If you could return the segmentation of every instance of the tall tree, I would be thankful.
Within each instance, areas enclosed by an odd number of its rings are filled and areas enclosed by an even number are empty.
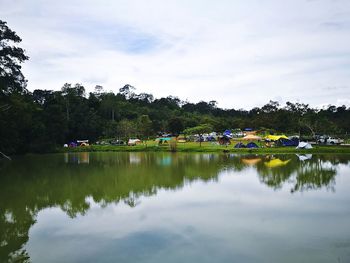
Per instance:
[[[22,40],[17,34],[8,27],[6,22],[0,20],[0,95],[7,95],[16,92],[22,93],[26,91],[26,81],[21,71],[21,63],[28,59],[28,56],[25,55],[25,51],[21,48],[16,45],[16,44],[21,42]]]
[[[31,130],[31,101],[27,96],[23,96],[27,93],[26,86],[26,81],[21,71],[21,63],[28,59],[23,49],[17,46],[22,40],[17,34],[8,27],[6,22],[0,20],[0,151],[2,150],[11,153],[18,152],[20,147],[23,149],[23,143],[27,139],[29,130]]]
[[[183,131],[184,127],[183,120],[180,118],[178,117],[174,117],[168,120],[168,130],[173,134],[178,135]]]
[[[195,135],[199,135],[199,139],[200,145],[201,146],[202,139],[202,135],[205,133],[208,133],[212,131],[212,126],[209,124],[201,124],[201,125],[190,128],[185,129],[184,132],[186,134]]]
[[[142,137],[143,138],[148,138],[150,134],[152,131],[152,122],[149,117],[148,115],[141,115],[138,119],[137,125],[138,130]]]

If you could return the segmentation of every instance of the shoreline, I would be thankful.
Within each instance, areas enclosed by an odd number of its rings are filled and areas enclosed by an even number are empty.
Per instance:
[[[61,153],[70,152],[169,152],[208,153],[206,152],[215,153],[222,153],[265,154],[327,154],[331,153],[338,154],[350,154],[350,146],[315,146],[311,149],[296,149],[293,147],[283,147],[261,148],[255,148],[251,149],[245,148],[233,148],[233,146],[206,146],[197,146],[189,145],[191,146],[183,145],[177,146],[176,150],[171,150],[169,146],[142,145],[132,146],[114,146],[110,145],[104,146],[97,145],[88,146],[71,148],[62,148],[56,152],[63,152]]]

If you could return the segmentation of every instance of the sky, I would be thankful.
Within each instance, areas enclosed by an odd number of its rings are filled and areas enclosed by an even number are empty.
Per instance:
[[[145,92],[153,94],[155,98],[171,95],[192,102],[217,100],[219,107],[249,109],[266,104],[270,99],[283,104],[288,101],[307,103],[314,107],[321,107],[329,104],[350,106],[350,0],[222,0],[218,1],[206,0],[109,0],[62,0],[58,1],[36,0],[0,0],[0,18],[24,40],[21,44],[30,58],[23,66],[23,72],[28,80],[28,89],[32,91],[36,89],[60,90],[64,83],[82,83],[88,92],[93,91],[96,85],[102,85],[106,91],[116,92],[126,84],[134,85],[137,93]]]

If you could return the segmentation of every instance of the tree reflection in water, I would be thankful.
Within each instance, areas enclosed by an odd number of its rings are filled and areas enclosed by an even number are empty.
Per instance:
[[[0,262],[29,262],[30,260],[24,246],[29,238],[29,229],[35,222],[38,212],[48,207],[59,207],[68,215],[73,218],[79,214],[84,215],[90,208],[89,197],[103,208],[109,204],[122,202],[132,207],[141,205],[140,198],[155,195],[159,189],[172,190],[182,189],[185,185],[199,180],[204,182],[217,181],[220,173],[224,170],[238,172],[248,169],[256,169],[261,182],[274,189],[280,189],[285,183],[292,184],[291,193],[300,191],[315,190],[323,187],[334,191],[336,173],[338,164],[349,164],[349,158],[345,156],[330,155],[324,156],[316,156],[300,161],[298,157],[290,155],[280,156],[235,155],[231,154],[181,154],[159,153],[75,153],[62,155],[46,155],[21,157],[11,162],[1,163],[0,176]]]
[[[298,191],[316,190],[324,187],[328,190],[334,191],[336,170],[336,164],[334,163],[334,159],[325,160],[318,156],[309,156],[300,160],[300,156],[297,155],[298,159],[293,156],[287,155],[278,157],[272,156],[264,156],[262,164],[257,165],[256,167],[259,174],[260,181],[265,184],[274,189],[280,189],[285,183],[292,184],[291,193]]]

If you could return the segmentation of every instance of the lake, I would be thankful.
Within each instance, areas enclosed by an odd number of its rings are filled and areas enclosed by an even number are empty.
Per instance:
[[[13,161],[0,161],[0,262],[197,262],[350,262],[350,155],[262,155],[159,153],[67,153],[63,154],[17,156]]]

